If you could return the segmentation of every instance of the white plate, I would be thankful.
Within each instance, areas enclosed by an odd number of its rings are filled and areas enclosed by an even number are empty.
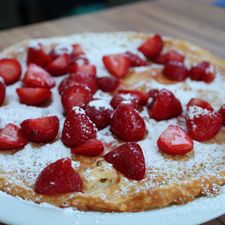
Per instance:
[[[75,211],[70,208],[66,209],[61,209],[45,204],[40,205],[13,197],[2,192],[0,192],[0,221],[13,225],[72,225],[139,225],[137,224],[146,225],[187,225],[199,224],[217,217],[225,213],[225,186],[219,196],[208,198],[200,198],[188,204],[181,206],[174,206],[138,213],[107,213],[85,212],[81,212]]]

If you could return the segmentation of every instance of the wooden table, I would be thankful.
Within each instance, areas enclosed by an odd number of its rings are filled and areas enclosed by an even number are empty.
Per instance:
[[[29,38],[46,37],[58,35],[66,35],[81,32],[96,32],[111,31],[126,30],[150,32],[156,32],[174,37],[186,39],[200,45],[218,55],[225,58],[225,10],[211,5],[212,0],[156,0],[154,1],[147,1],[139,3],[116,7],[111,9],[92,14],[76,17],[63,18],[59,20],[47,22],[25,27],[17,28],[0,32],[0,50],[17,42]],[[207,223],[207,225],[218,225],[225,224],[225,216],[224,216]]]

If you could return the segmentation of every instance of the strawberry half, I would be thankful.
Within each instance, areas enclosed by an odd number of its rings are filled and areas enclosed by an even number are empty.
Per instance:
[[[160,91],[156,91],[152,92],[154,93],[152,96],[151,94],[147,104],[148,112],[151,118],[155,119],[156,120],[165,120],[173,118],[178,116],[181,115],[182,111],[182,107],[180,101],[175,97],[173,93],[165,89],[161,89]]]
[[[128,178],[134,180],[138,180],[138,181],[143,179],[145,175],[146,169],[144,156],[141,147],[136,143],[131,142],[119,146],[108,153],[104,156],[104,159],[108,162],[112,164],[114,168],[123,174]]]
[[[150,59],[154,59],[158,57],[160,54],[163,48],[163,41],[160,35],[159,34],[155,34],[154,36],[147,39],[138,49],[141,52],[148,58]]]
[[[111,130],[116,136],[124,141],[138,141],[143,139],[146,133],[146,127],[145,123],[143,119],[135,109],[132,104],[126,103],[121,103],[116,109],[113,114],[110,124],[111,126]]]
[[[207,83],[208,83],[212,82],[215,78],[215,72],[213,67],[210,63],[206,61],[203,61],[198,64],[193,66],[192,66],[188,73],[188,74],[192,80],[199,81],[203,81]]]
[[[222,105],[219,111],[219,112],[221,115],[223,119],[223,126],[225,126],[225,103],[223,106]]]
[[[175,50],[171,50],[166,53],[158,56],[154,61],[155,63],[165,65],[170,62],[175,61],[175,62],[179,62],[183,63],[184,61],[184,56],[176,51]]]
[[[6,85],[8,85],[13,84],[19,80],[21,76],[22,70],[21,66],[18,60],[16,59],[8,59],[4,58],[6,59],[0,59],[0,77],[2,77],[3,78]]]
[[[198,98],[191,98],[187,105],[187,109],[192,106],[196,106],[200,107],[204,109],[206,109],[210,111],[213,111],[214,110],[210,103],[208,103],[208,102]]]
[[[41,67],[44,67],[52,61],[51,56],[47,53],[45,51],[42,45],[40,44],[38,44],[34,47],[30,47],[28,48],[27,59],[27,63],[28,65],[32,63],[37,65]]]
[[[48,88],[52,88],[55,86],[55,82],[54,80],[48,72],[42,68],[34,64],[30,64],[28,67],[27,71],[23,80],[23,84],[28,87],[33,87]]]
[[[67,114],[74,106],[78,106],[82,108],[83,108],[91,101],[92,97],[92,95],[89,88],[78,84],[75,85],[65,90],[61,96],[61,99],[64,111]]]
[[[121,54],[113,54],[115,55],[111,55],[103,56],[103,62],[105,66],[109,73],[116,77],[121,78],[125,77],[128,73],[130,66],[130,60],[125,55]]]
[[[81,73],[90,74],[92,76],[96,76],[96,68],[95,66],[90,64],[86,64],[82,65],[74,64],[75,65],[70,65],[69,68],[69,73]]]
[[[206,109],[196,106],[191,106],[193,107],[189,107],[186,118],[186,123],[188,130],[189,135],[194,139],[198,141],[206,141],[211,139],[212,138],[217,134],[218,134],[222,126],[222,117],[220,113],[214,111],[210,111]]]
[[[96,126],[98,129],[102,129],[109,125],[112,113],[113,113],[113,110],[109,104],[102,100],[94,100],[90,102],[89,103],[86,107],[85,110],[86,113]]]
[[[160,150],[165,153],[175,155],[183,155],[189,152],[193,149],[193,141],[185,131],[181,127],[174,125],[169,125],[167,129],[162,133],[158,139],[157,144]]]
[[[113,92],[118,88],[120,84],[120,80],[118,78],[110,76],[106,76],[108,77],[103,77],[97,78],[97,85],[98,89],[99,89],[104,92]]]
[[[53,76],[58,76],[63,75],[68,73],[69,60],[69,56],[66,54],[64,54],[60,56],[48,64],[45,69]]]
[[[69,76],[63,79],[58,88],[60,95],[62,95],[65,90],[71,87],[79,85],[89,88],[92,94],[93,94],[96,92],[97,88],[96,80],[96,76],[94,75],[83,73],[78,73],[76,74],[72,74]]]
[[[167,63],[164,68],[162,72],[165,77],[171,80],[178,81],[182,81],[186,79],[187,75],[187,70],[185,66],[182,62],[172,61],[168,63]]]
[[[39,175],[35,183],[35,191],[38,193],[46,195],[54,195],[67,193],[76,192],[82,192],[83,188],[83,184],[82,180],[80,176],[77,172],[75,172],[71,164],[71,160],[68,158],[62,158],[64,159],[60,159],[44,168],[42,171]]]
[[[92,157],[98,156],[104,151],[104,147],[101,141],[95,139],[91,139],[78,146],[72,148],[71,151],[74,154],[82,155],[87,156],[94,156]]]
[[[0,107],[4,102],[6,93],[6,89],[4,80],[3,79],[2,80],[0,76]]]
[[[65,120],[63,129],[62,134],[62,141],[65,145],[70,147],[77,146],[87,141],[87,140],[96,138],[96,128],[94,124],[90,119],[85,113],[85,112],[82,108],[78,107],[74,107],[68,114]]]
[[[46,117],[31,119],[24,120],[21,124],[21,127],[23,132],[27,138],[31,141],[41,143],[46,143],[51,142],[54,140],[58,133],[59,127],[59,120],[57,116],[49,116],[47,117]]]
[[[12,123],[8,124],[4,127],[5,128],[0,129],[0,150],[14,150],[19,149],[24,147],[28,142],[21,129],[21,128],[14,124],[10,124]]]
[[[125,56],[127,56],[130,62],[130,66],[133,67],[146,66],[147,64],[147,63],[146,59],[141,58],[140,56],[131,52],[127,51],[125,54]]]
[[[16,91],[20,99],[21,103],[28,105],[37,106],[45,103],[51,99],[51,92],[49,89],[45,88],[17,88]]]

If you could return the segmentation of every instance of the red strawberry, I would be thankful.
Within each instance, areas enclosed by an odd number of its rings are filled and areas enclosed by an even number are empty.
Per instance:
[[[94,100],[90,102],[89,103],[86,107],[85,112],[86,110],[86,113],[95,124],[97,128],[102,129],[109,125],[111,117],[113,110],[105,101],[101,100]]]
[[[184,61],[184,56],[176,51],[172,50],[171,50],[166,53],[158,56],[154,61],[156,63],[165,65],[170,62],[172,61],[181,62],[183,63]]]
[[[4,80],[3,79],[2,80],[0,76],[0,107],[4,102],[6,93],[6,89]]]
[[[113,92],[118,88],[120,84],[120,80],[118,78],[110,76],[105,76],[107,77],[103,77],[97,78],[97,85],[98,89],[102,90],[104,92]]]
[[[86,64],[82,65],[74,64],[73,66],[72,64],[69,68],[69,73],[83,73],[93,75],[95,76],[96,74],[96,68],[95,66],[90,64]]]
[[[64,75],[64,74],[68,73],[69,60],[69,56],[66,54],[64,54],[60,56],[53,61],[49,64],[47,65],[46,69],[51,75],[56,76]]]
[[[125,56],[127,56],[130,62],[130,66],[132,67],[145,66],[147,65],[147,61],[139,56],[140,55],[135,54],[131,52],[127,51],[125,54]]]
[[[4,80],[6,85],[8,85],[12,84],[16,82],[20,79],[22,71],[21,65],[17,59],[8,59],[4,58],[6,59],[0,59],[0,78],[1,76]]]
[[[198,141],[205,141],[209,140],[215,136],[220,130],[222,126],[222,118],[220,113],[214,111],[210,111],[206,109],[196,106],[191,106],[193,107],[189,107],[188,114],[187,112],[186,122],[188,130],[189,133],[192,138]]]
[[[84,53],[81,46],[78,44],[74,44],[72,45],[73,51],[73,55],[76,57],[82,55],[84,55]]]
[[[71,151],[74,154],[82,155],[87,156],[98,156],[104,151],[104,147],[101,141],[95,139],[91,139],[78,146],[72,148]]]
[[[80,176],[77,172],[75,172],[71,164],[71,160],[68,158],[62,158],[64,159],[60,159],[44,168],[40,174],[39,175],[35,183],[35,191],[38,193],[46,195],[52,195],[68,193],[73,192],[82,192],[83,188],[83,184],[82,180]]]
[[[60,84],[58,89],[60,94],[62,95],[64,91],[68,89],[70,87],[77,86],[77,84],[81,85],[90,89],[90,90],[93,95],[95,93],[97,88],[96,79],[95,75],[88,74],[84,73],[79,73],[75,74],[72,74],[69,76],[65,78],[64,78]]]
[[[150,117],[156,120],[165,120],[173,118],[178,116],[181,115],[182,111],[182,107],[180,101],[175,97],[173,93],[165,89],[161,89],[158,93],[158,95],[156,91],[152,97],[151,95],[148,101],[148,105],[147,106]]]
[[[105,155],[104,158],[106,161],[112,164],[114,168],[123,174],[128,178],[134,180],[141,180],[144,178],[146,170],[145,161],[143,153],[141,148],[137,143],[129,142],[131,143],[126,143],[114,149]]]
[[[45,143],[51,142],[54,140],[58,133],[59,127],[59,120],[57,116],[48,116],[46,117],[31,119],[24,120],[21,124],[22,131],[29,140],[34,142]]]
[[[206,61],[202,61],[202,62],[196,65],[192,66],[188,73],[188,74],[192,80],[201,81],[206,81],[204,82],[209,83],[213,81],[215,77],[215,74],[214,69],[210,63]]]
[[[162,133],[158,139],[157,144],[160,150],[165,153],[169,154],[178,155],[183,155],[189,152],[193,149],[193,141],[188,135],[181,127],[174,125],[169,125],[167,129]]]
[[[22,104],[23,103],[29,105],[36,106],[40,105],[50,100],[51,98],[51,92],[49,89],[45,88],[17,88],[16,90]]]
[[[141,105],[145,105],[148,99],[148,95],[145,93],[141,91],[137,90],[127,90],[121,89],[123,90],[119,90],[118,93],[125,94],[129,94],[137,96],[139,99],[139,104]]]
[[[38,44],[38,45],[34,47],[30,47],[28,48],[27,59],[27,64],[29,65],[31,63],[35,64],[39,66],[44,67],[52,61],[52,60],[49,54],[47,54],[44,50],[43,46],[40,44]]]
[[[30,64],[28,67],[27,71],[23,80],[23,84],[28,87],[34,87],[47,88],[51,88],[55,86],[55,82],[54,80],[48,72],[42,68],[34,64]]]
[[[109,73],[115,76],[115,77],[122,78],[127,75],[129,70],[130,64],[130,60],[125,56],[121,54],[113,54],[115,55],[111,55],[103,56],[103,61],[105,66]]]
[[[198,98],[191,98],[187,105],[187,109],[192,106],[196,106],[200,107],[204,109],[206,109],[210,111],[213,111],[214,110],[210,103],[208,103],[208,102]]]
[[[116,109],[113,115],[110,123],[112,132],[119,138],[125,141],[138,141],[144,138],[144,137],[146,133],[146,127],[145,123],[143,119],[131,104],[127,103],[121,103]]]
[[[141,52],[148,58],[150,59],[154,59],[157,58],[160,54],[162,50],[163,46],[163,41],[160,35],[158,34],[157,34],[152,37],[149,38],[137,49]]]
[[[162,72],[165,77],[171,80],[178,81],[182,81],[186,79],[187,75],[187,70],[185,66],[182,62],[181,62],[172,61],[165,65],[165,66]]]
[[[221,115],[223,119],[223,124],[225,127],[225,103],[223,106],[222,105],[219,111],[219,112]]]
[[[89,88],[87,87],[82,86],[78,84],[77,84],[65,90],[61,96],[61,99],[64,110],[66,114],[75,106],[78,106],[83,108],[91,101],[92,97],[92,95]]]
[[[14,124],[10,124],[12,123],[8,124],[4,127],[5,128],[0,129],[0,150],[11,150],[23,148],[28,142],[26,138],[22,132],[21,128]]]
[[[63,131],[62,132],[62,140],[65,145],[71,147],[73,146],[77,146],[87,141],[87,140],[96,138],[96,128],[92,121],[89,118],[85,113],[85,111],[79,107],[74,107],[68,114],[64,123]]]

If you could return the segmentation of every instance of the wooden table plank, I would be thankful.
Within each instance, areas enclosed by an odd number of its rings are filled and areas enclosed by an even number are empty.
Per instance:
[[[100,32],[124,30],[128,30],[144,32],[157,32],[166,35],[189,40],[211,51],[220,56],[225,58],[225,53],[224,49],[225,45],[225,10],[211,5],[212,0],[158,0],[156,1],[149,1],[116,7],[96,13],[75,17],[70,17],[46,22],[25,27],[16,28],[0,32],[0,50],[25,39],[32,38],[47,37],[61,35],[68,35],[73,33],[86,32]],[[225,216],[224,216],[203,225],[218,225],[225,224]]]

